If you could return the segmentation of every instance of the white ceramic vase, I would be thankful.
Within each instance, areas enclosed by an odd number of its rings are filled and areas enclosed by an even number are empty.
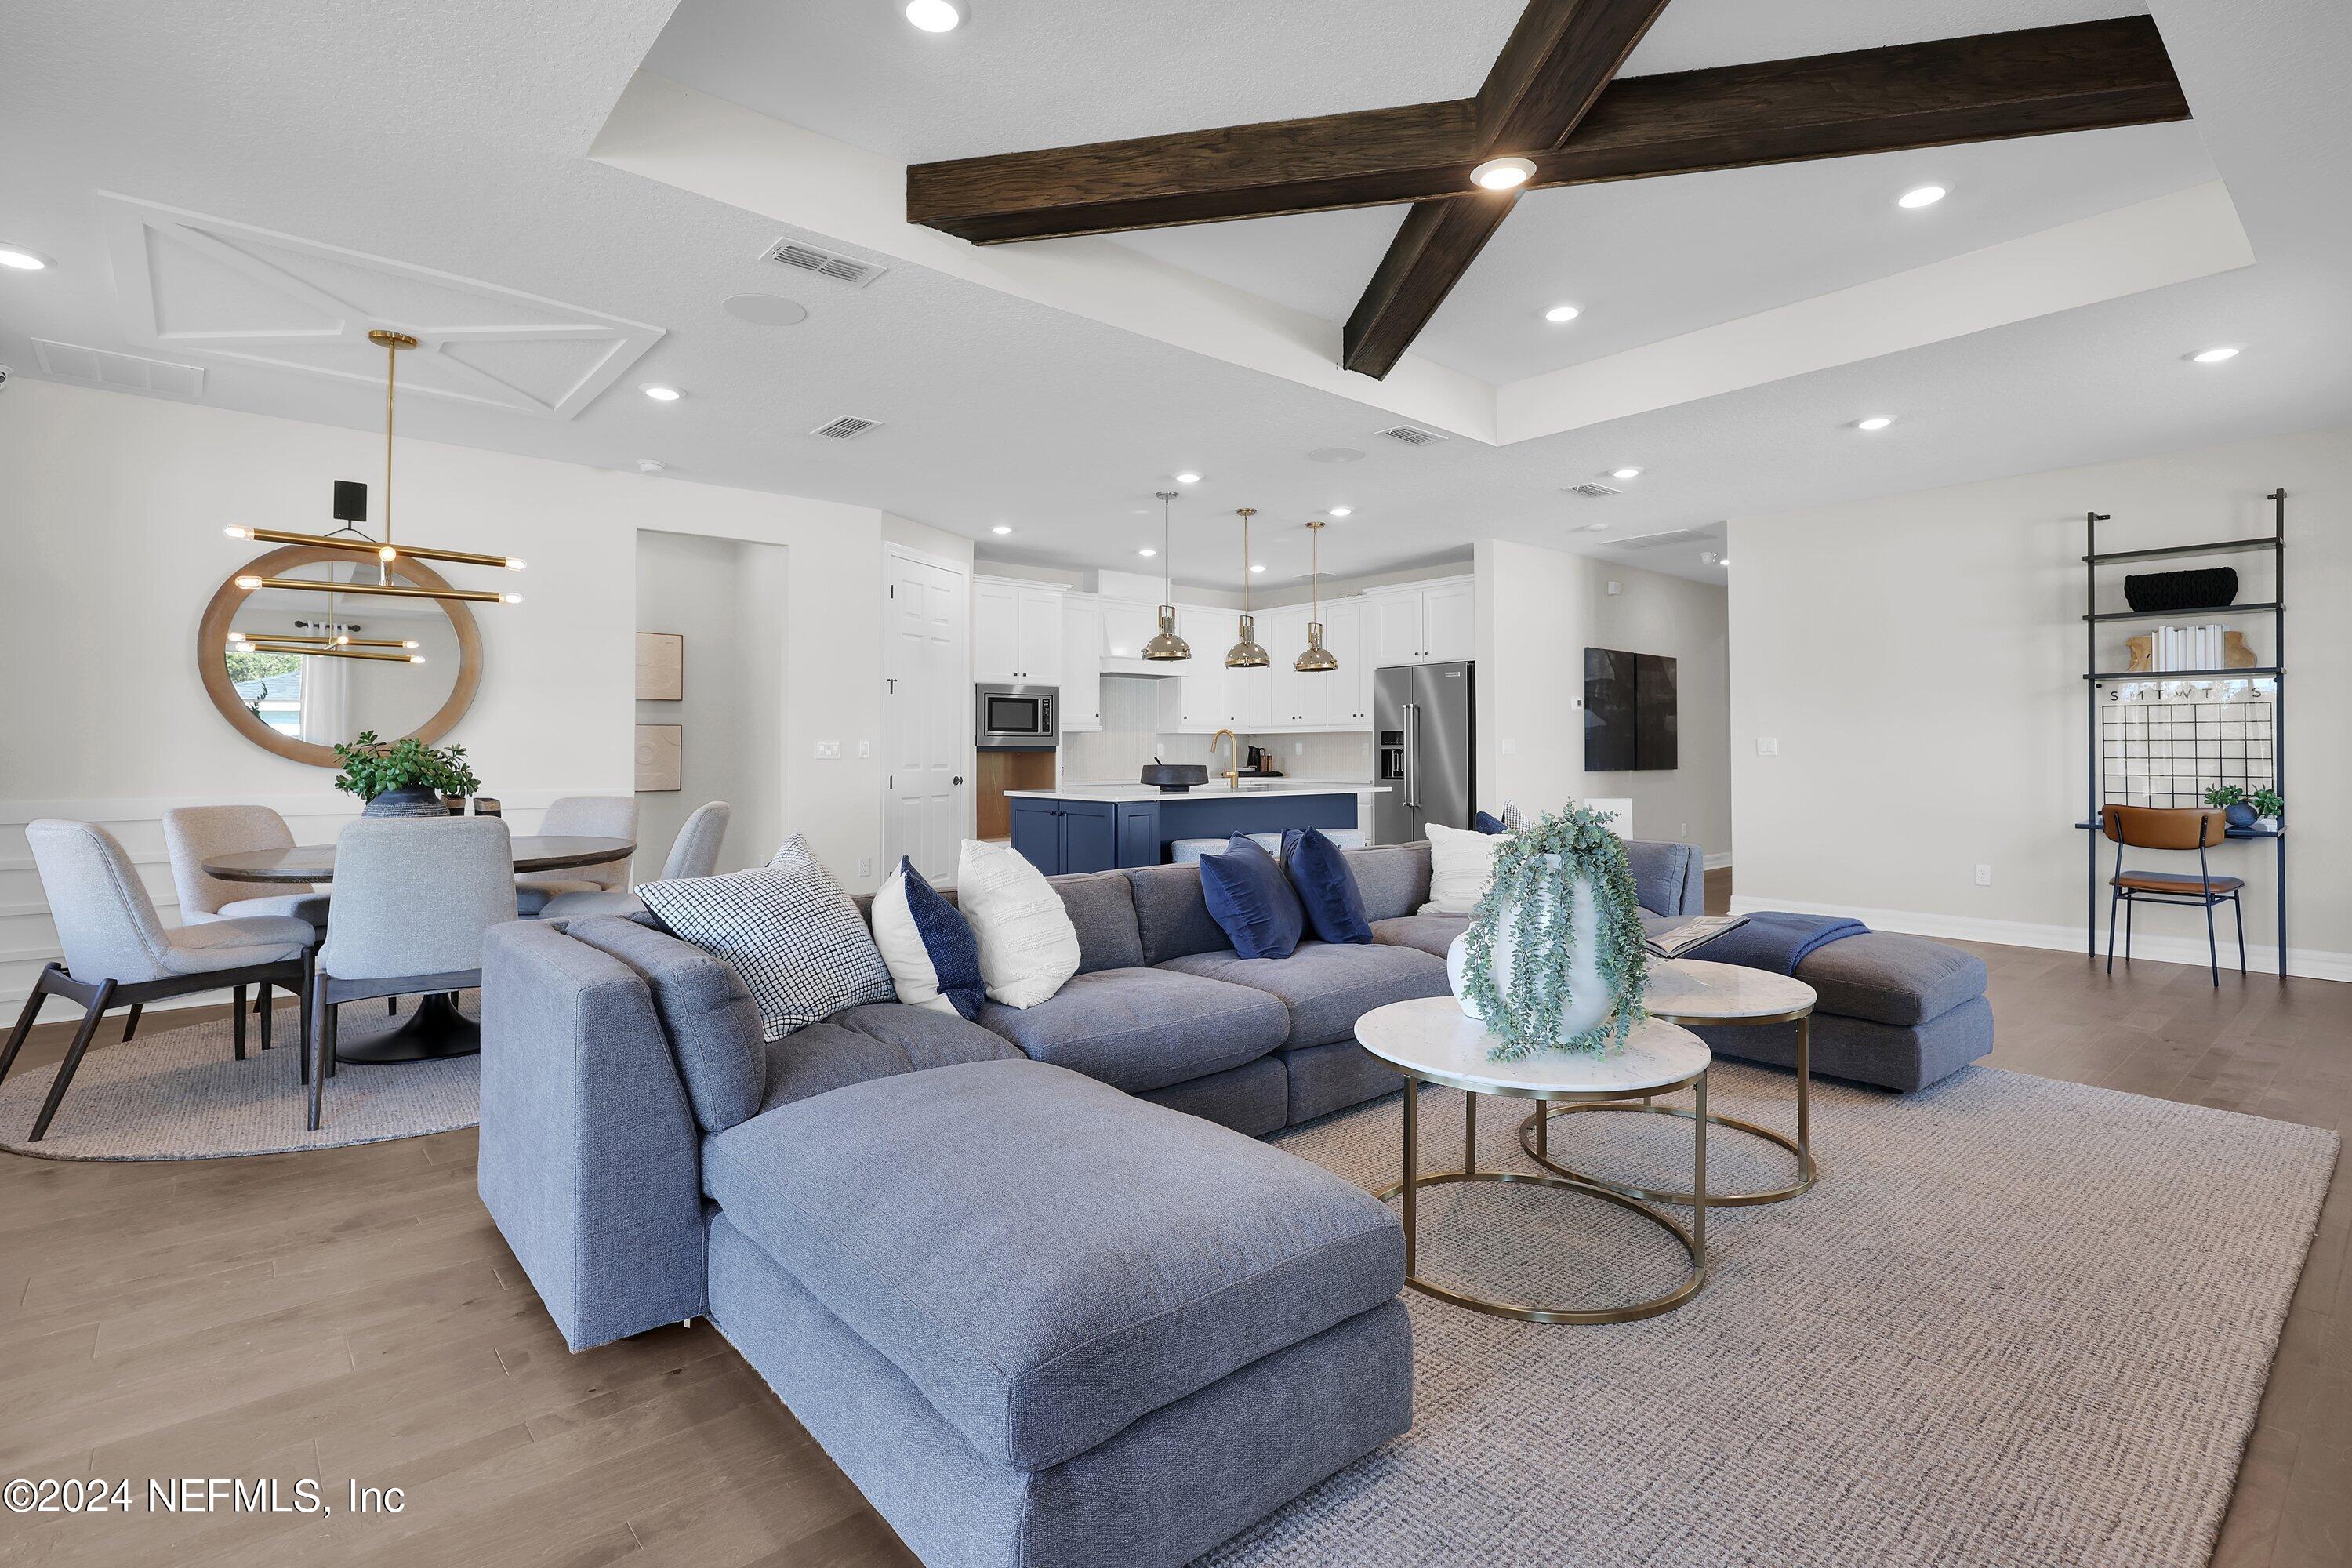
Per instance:
[[[1571,953],[1569,986],[1572,1000],[1550,1031],[1553,1043],[1561,1045],[1598,1027],[1613,1011],[1612,999],[1599,967],[1600,919],[1591,878],[1579,875],[1569,884]],[[1508,993],[1521,909],[1515,907],[1502,911],[1489,966],[1498,990]],[[1482,1014],[1466,992],[1464,973],[1467,931],[1450,943],[1446,957],[1449,986],[1465,1016],[1483,1021]],[[1557,879],[1536,894],[1547,901],[1559,896]],[[1559,857],[1547,857],[1551,868],[1559,869]]]

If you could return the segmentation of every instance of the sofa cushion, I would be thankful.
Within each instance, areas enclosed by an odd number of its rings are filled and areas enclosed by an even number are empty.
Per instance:
[[[1677,842],[1627,839],[1624,844],[1629,867],[1634,879],[1638,904],[1658,915],[1696,916],[1704,913],[1704,854],[1697,846]]]
[[[959,906],[978,942],[981,971],[990,1002],[1024,1008],[1050,999],[1077,969],[1081,954],[1075,927],[1062,901],[1034,866],[1007,845],[965,839],[961,851],[958,873]]]
[[[762,1112],[856,1083],[970,1061],[1019,1059],[1019,1051],[997,1035],[953,1014],[898,1003],[882,1003],[854,1008],[765,1046],[765,1091],[759,1108]]]
[[[1230,950],[1230,942],[1208,910],[1196,864],[1133,868],[1121,872],[1129,881],[1146,964],[1156,965],[1184,955]]]
[[[1428,900],[1419,913],[1469,914],[1485,892],[1497,851],[1507,841],[1506,836],[1493,836],[1433,823],[1428,825],[1432,869]]]
[[[705,1182],[729,1221],[908,1379],[981,1455],[1002,1466],[1036,1471],[1096,1447],[1142,1416],[1392,1298],[1402,1284],[1402,1238],[1394,1215],[1359,1187],[1313,1164],[1202,1120],[1150,1105],[1076,1074],[1037,1062],[980,1062],[849,1086],[771,1111],[709,1142]]]
[[[1283,834],[1282,870],[1297,894],[1307,923],[1316,937],[1327,942],[1365,943],[1372,939],[1360,891],[1343,852],[1319,829],[1293,827]]]
[[[754,1115],[762,1103],[768,1079],[760,1013],[736,969],[697,946],[625,918],[608,916],[572,921],[565,929],[568,936],[623,962],[645,982],[698,1125],[705,1131],[721,1131]]]
[[[1048,878],[1048,882],[1062,900],[1080,944],[1079,973],[1141,966],[1146,963],[1128,876],[1119,870],[1108,871]]]
[[[1444,958],[1454,939],[1466,930],[1472,918],[1468,915],[1411,914],[1373,922],[1371,929],[1375,943],[1410,947]]]
[[[1277,998],[1287,1015],[1288,1031],[1279,1044],[1290,1049],[1349,1038],[1360,1014],[1391,1002],[1450,994],[1444,959],[1412,948],[1383,944],[1334,944],[1305,942],[1287,960],[1244,959],[1230,950],[1172,959],[1161,969],[1253,988]]]
[[[1895,1026],[1921,1024],[1984,994],[1988,981],[1987,966],[1972,953],[1928,939],[1885,932],[1872,932],[1832,942],[1816,950],[1798,965],[1796,975],[1818,993],[1817,1013],[1861,1018]]]
[[[1428,898],[1430,873],[1429,847],[1424,841],[1405,845],[1349,849],[1342,851],[1363,900],[1367,919],[1372,922],[1412,914]]]
[[[1263,991],[1155,968],[1136,968],[1076,975],[1052,999],[1026,1009],[984,1005],[979,1022],[1018,1046],[1025,1054],[1131,1092],[1155,1089],[1230,1068],[1265,1055],[1283,1044],[1288,1021],[1280,1004]]]
[[[1297,895],[1272,854],[1245,835],[1234,834],[1223,852],[1202,856],[1199,865],[1203,898],[1212,915],[1234,950],[1253,958],[1281,959],[1290,955],[1305,931],[1305,915]]]
[[[1809,1059],[1811,1073],[1867,1083],[1902,1092],[1911,1092],[1951,1075],[1993,1049],[1995,1036],[1992,1010],[1986,999],[1977,996],[1918,1025],[1896,1026],[1817,1011],[1811,1018]],[[1700,1026],[1694,1029],[1717,1054],[1787,1068],[1794,1066],[1796,1024],[1764,1026]]]

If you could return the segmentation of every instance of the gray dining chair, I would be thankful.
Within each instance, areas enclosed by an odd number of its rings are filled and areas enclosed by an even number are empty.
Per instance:
[[[305,921],[314,928],[313,944],[323,936],[328,918],[329,895],[301,883],[276,894],[254,896],[253,885],[215,879],[204,869],[206,860],[224,854],[291,847],[296,841],[281,815],[265,805],[236,805],[170,807],[162,817],[163,828],[183,923],[193,924],[260,915],[284,915]],[[257,1014],[270,1007],[272,987],[263,984],[253,1006]],[[131,1039],[139,1024],[141,1008],[132,1007],[121,1038]]]
[[[504,822],[495,817],[362,819],[342,829],[335,857],[336,889],[326,942],[315,957],[310,1011],[317,1024],[305,1041],[315,1054],[309,1062],[309,1128],[320,1126],[326,1079],[335,1072],[338,1007],[353,1000],[463,990],[479,985],[483,936],[489,927],[518,918],[510,837]]]
[[[562,796],[551,804],[536,831],[539,836],[613,837],[635,841],[638,807],[634,796]],[[539,914],[550,899],[563,893],[608,891],[626,888],[632,857],[624,855],[612,861],[557,871],[527,873],[516,879],[520,912],[525,916]]]
[[[662,871],[662,879],[708,878],[714,873],[731,816],[731,806],[726,802],[709,802],[694,810],[675,838]],[[537,914],[546,920],[572,919],[608,914],[626,916],[641,911],[645,906],[633,891],[618,889],[567,892],[549,898]]]
[[[43,1138],[104,1014],[110,1009],[231,987],[235,1057],[246,1058],[246,990],[250,984],[281,985],[305,998],[301,1015],[308,1034],[309,968],[315,933],[308,922],[283,914],[225,918],[166,930],[121,842],[95,824],[40,818],[25,829],[58,934],[64,962],[45,965],[0,1056],[0,1080],[5,1080],[48,995],[64,995],[83,1004],[85,1014],[35,1122],[30,1142]],[[262,1048],[269,1047],[272,1014],[265,1010],[260,1025]]]

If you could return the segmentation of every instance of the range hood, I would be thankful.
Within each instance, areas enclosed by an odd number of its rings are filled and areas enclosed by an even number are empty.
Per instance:
[[[1178,678],[1192,661],[1160,662],[1134,658],[1106,657],[1100,660],[1100,673],[1105,676],[1143,677],[1157,679],[1166,679]]]

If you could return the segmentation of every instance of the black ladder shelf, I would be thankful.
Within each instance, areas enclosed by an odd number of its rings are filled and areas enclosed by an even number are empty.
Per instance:
[[[2266,679],[2272,681],[2272,786],[2284,795],[2284,752],[2285,658],[2284,642],[2285,517],[2284,488],[2266,496],[2274,510],[2272,533],[2264,537],[2107,552],[2098,551],[2098,524],[2113,520],[2109,514],[2085,513],[2085,672],[2088,769],[2085,819],[2074,826],[2087,832],[2086,952],[2098,954],[2099,857],[2104,781],[2101,689],[2109,683],[2159,683],[2185,680]],[[2101,671],[2098,667],[2098,627],[2105,623],[2153,619],[2185,612],[2098,611],[2098,570],[2104,565],[2240,552],[2267,551],[2273,562],[2272,601],[2227,606],[2234,611],[2270,616],[2273,628],[2269,664],[2253,668],[2175,671]],[[2288,933],[2286,895],[2285,825],[2283,818],[2277,829],[2229,828],[2226,836],[2238,839],[2270,838],[2273,846],[2278,973],[2283,980],[2287,974]]]

